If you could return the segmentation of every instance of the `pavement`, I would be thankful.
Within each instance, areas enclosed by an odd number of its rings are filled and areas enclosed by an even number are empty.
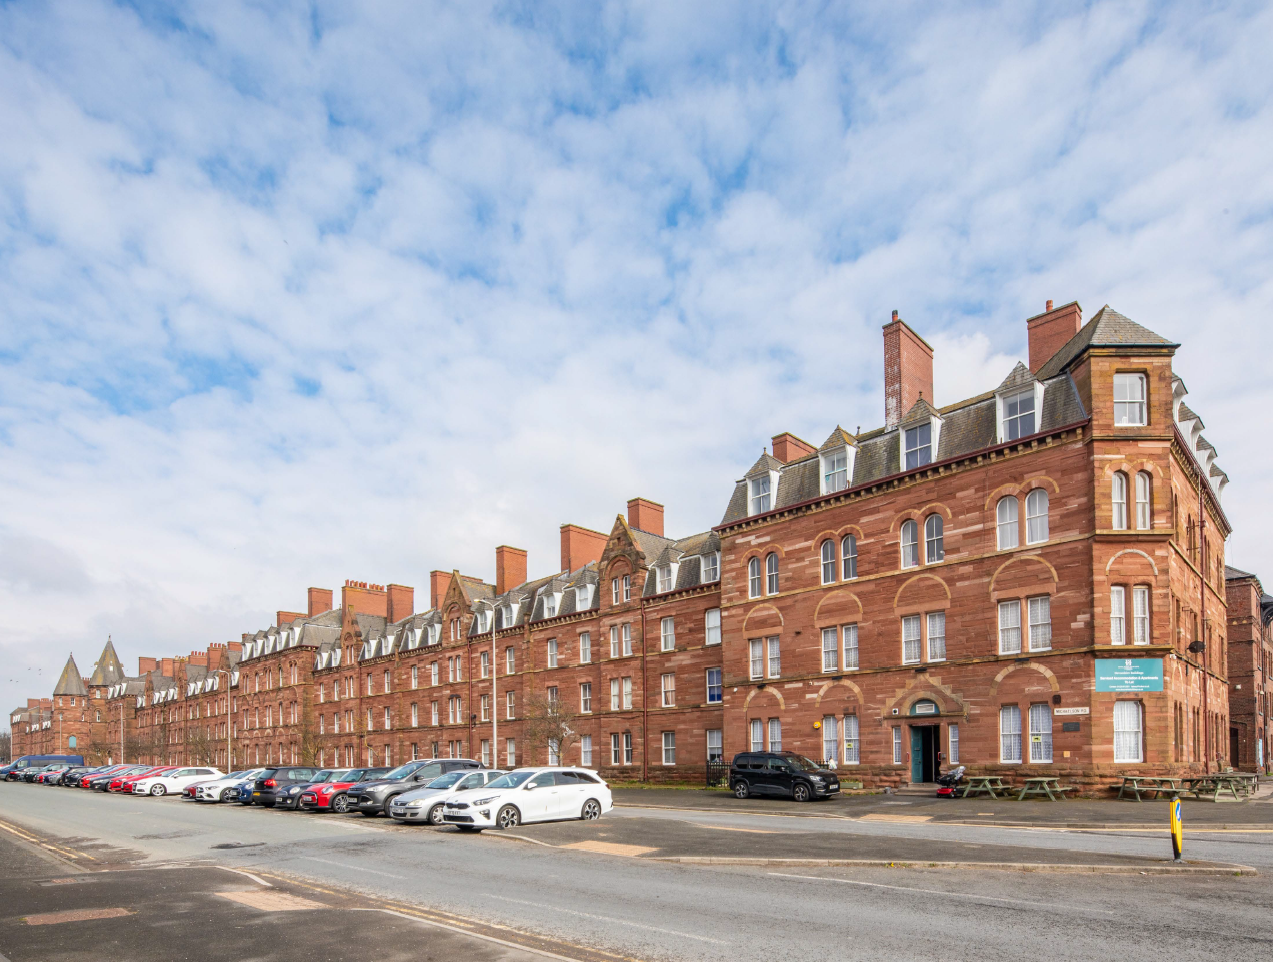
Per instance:
[[[0,912],[0,956],[19,958],[85,958],[73,937],[80,926],[145,925],[169,937],[164,958],[181,958],[189,934],[194,958],[221,958],[202,949],[205,931],[235,947],[236,959],[277,958],[299,937],[307,959],[345,959],[351,946],[364,961],[402,945],[425,957],[500,951],[545,952],[565,959],[737,959],[741,957],[942,960],[970,955],[991,959],[1037,955],[1065,961],[1118,955],[1130,960],[1211,959],[1219,942],[1229,951],[1267,955],[1273,948],[1265,916],[1273,898],[1273,831],[1232,831],[1217,824],[1194,826],[1185,842],[1190,872],[1159,876],[1170,848],[1161,829],[988,825],[905,818],[930,800],[875,797],[848,817],[827,817],[838,802],[783,808],[785,802],[746,802],[746,810],[729,810],[718,797],[708,811],[684,807],[684,792],[668,792],[682,807],[622,805],[595,823],[566,822],[477,835],[353,816],[344,818],[146,798],[123,798],[33,786],[0,785],[0,837],[59,862],[65,874],[114,876],[103,903],[66,902],[63,892],[89,883],[59,883],[12,862]],[[315,928],[271,942],[274,927],[323,912],[226,906],[218,887],[253,889],[252,875],[283,893],[321,903],[345,928]],[[58,923],[64,948],[31,940],[56,937],[20,921],[21,916],[84,908],[123,908],[134,915]],[[437,943],[430,920],[439,931],[476,937],[483,947]],[[421,927],[386,931],[387,944],[363,942],[385,924]],[[1003,803],[1040,813],[1076,803]],[[94,957],[160,958],[165,942],[152,953]],[[669,859],[724,858],[713,865]],[[1135,812],[1151,804],[1120,803]],[[1234,874],[1249,865],[1262,874]]]
[[[1053,802],[1041,798],[1018,801],[1013,797],[940,799],[934,796],[882,794],[856,795],[848,794],[806,803],[776,798],[738,800],[728,791],[704,789],[615,788],[615,806],[633,808],[848,819],[902,817],[946,824],[973,824],[1051,828],[1164,828],[1168,822],[1169,801],[1161,800],[1075,799]],[[1272,778],[1262,786],[1262,797],[1247,800],[1214,802],[1189,798],[1181,800],[1185,827],[1273,830],[1273,784]]]

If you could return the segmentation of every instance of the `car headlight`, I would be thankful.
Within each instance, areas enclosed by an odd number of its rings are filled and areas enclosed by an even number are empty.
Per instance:
[[[820,776],[813,775],[815,776],[810,776],[810,781],[816,784],[820,785],[824,783],[824,779]]]
[[[411,809],[418,809],[423,807],[424,803],[422,800],[412,800],[412,801],[401,803],[404,807]]]
[[[322,795],[329,795],[335,790],[333,786],[324,786],[318,790]]]
[[[291,787],[288,791],[288,794],[297,794],[301,791],[301,787],[299,785]]]
[[[474,807],[478,807],[487,805],[496,800],[499,796],[492,796],[472,801],[471,804]]]

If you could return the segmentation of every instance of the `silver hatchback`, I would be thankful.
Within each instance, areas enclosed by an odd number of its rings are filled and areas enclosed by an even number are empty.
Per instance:
[[[458,792],[482,787],[505,772],[497,770],[469,770],[453,771],[439,776],[423,786],[395,797],[391,802],[389,813],[392,818],[399,821],[427,822],[434,825],[443,825],[443,804]]]

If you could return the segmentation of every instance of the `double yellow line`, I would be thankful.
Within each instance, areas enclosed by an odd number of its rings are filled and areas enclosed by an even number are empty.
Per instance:
[[[97,861],[93,856],[67,848],[62,847],[51,844],[40,838],[14,826],[10,823],[0,820],[0,828],[25,841],[43,848],[64,858],[77,861],[83,859],[91,861]]]

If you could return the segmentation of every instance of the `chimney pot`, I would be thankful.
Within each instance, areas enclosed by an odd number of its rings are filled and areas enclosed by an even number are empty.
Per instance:
[[[1047,299],[1045,307],[1045,311],[1051,311],[1053,308],[1053,300]]]
[[[631,527],[662,537],[664,533],[664,509],[663,505],[641,498],[635,498],[628,501],[628,522]]]

